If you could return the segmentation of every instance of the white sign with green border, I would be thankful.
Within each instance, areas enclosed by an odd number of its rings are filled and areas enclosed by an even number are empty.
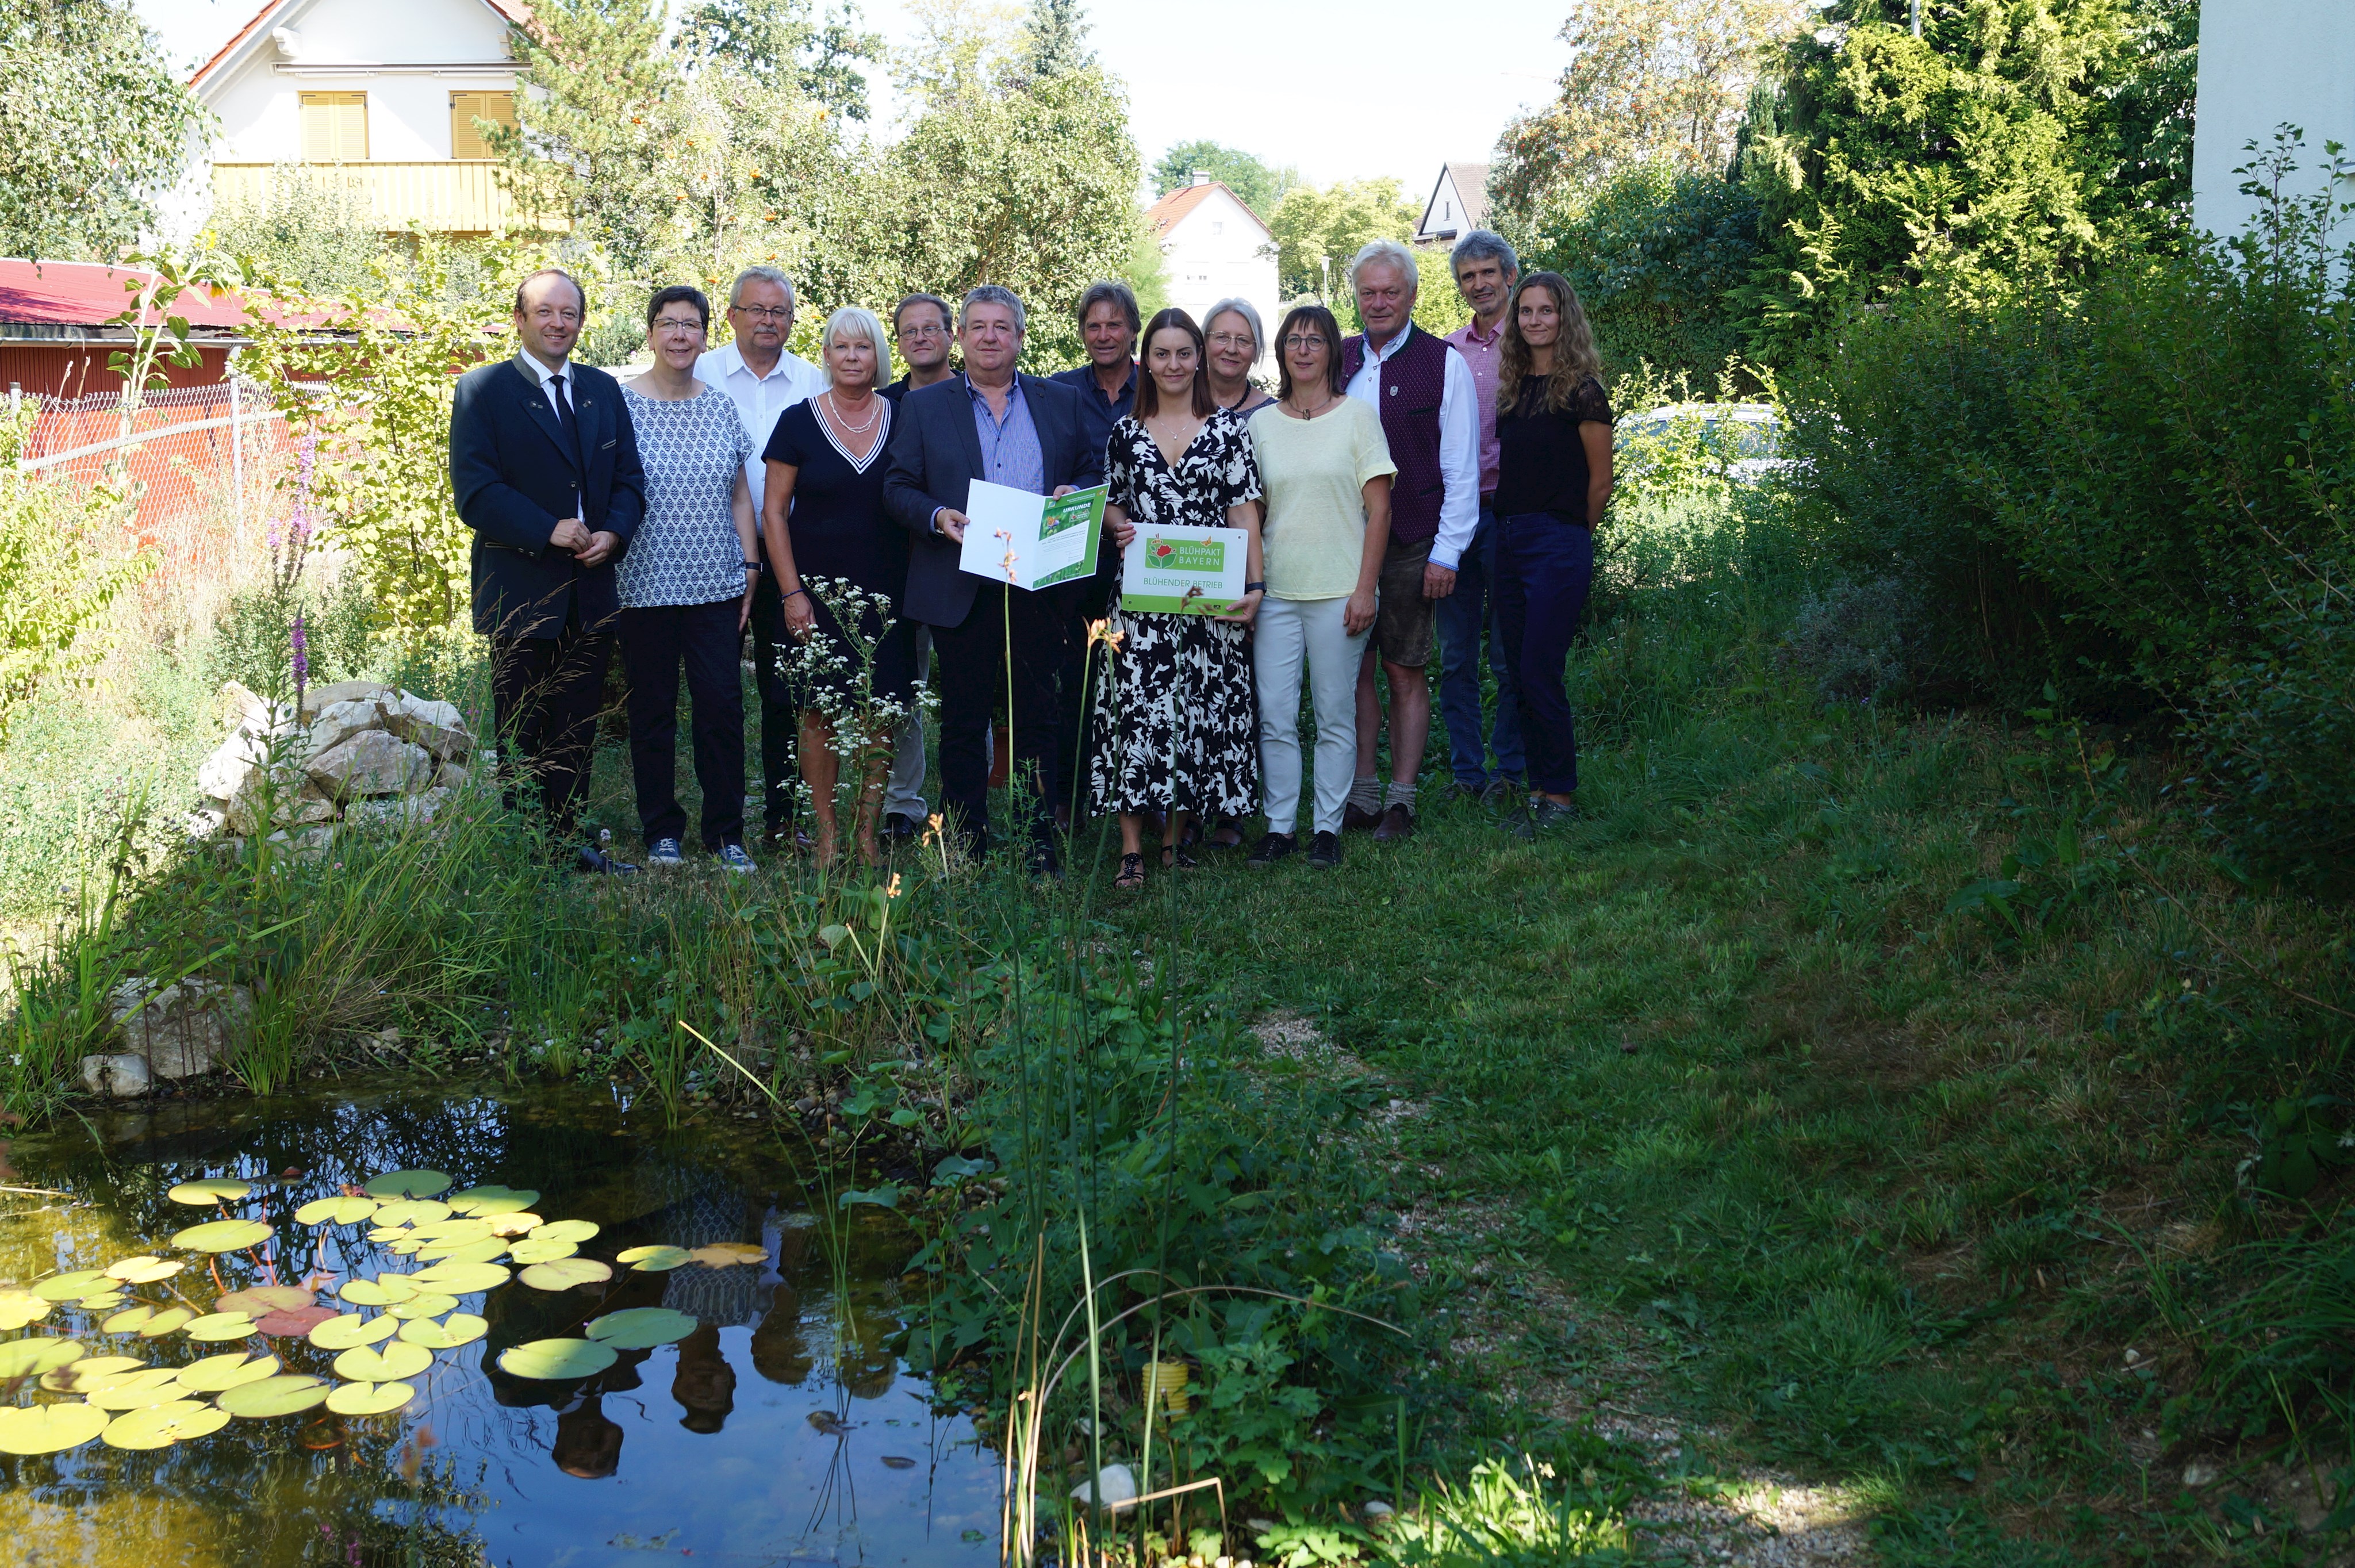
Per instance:
[[[1248,562],[1248,532],[1238,528],[1189,527],[1138,528],[1123,555],[1121,608],[1126,612],[1226,614],[1243,595]]]

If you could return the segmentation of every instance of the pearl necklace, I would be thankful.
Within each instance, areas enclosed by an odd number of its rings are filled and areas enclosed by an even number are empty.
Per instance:
[[[882,411],[880,406],[874,408],[864,424],[853,424],[842,411],[839,395],[829,389],[825,400],[833,411],[832,419],[847,434],[862,435],[873,429]],[[871,392],[869,400],[879,401]]]

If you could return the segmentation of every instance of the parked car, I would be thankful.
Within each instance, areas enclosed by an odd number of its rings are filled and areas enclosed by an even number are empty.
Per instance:
[[[1638,471],[1646,460],[1646,449],[1674,436],[1696,440],[1707,453],[1723,463],[1727,478],[1746,485],[1789,473],[1796,464],[1780,455],[1782,426],[1776,409],[1766,403],[1689,401],[1659,406],[1621,418],[1616,426],[1614,445],[1622,467]]]

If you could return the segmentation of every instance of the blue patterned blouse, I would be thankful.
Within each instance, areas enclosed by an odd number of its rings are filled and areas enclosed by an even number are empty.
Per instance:
[[[623,386],[646,482],[645,518],[617,566],[619,595],[623,608],[703,604],[741,597],[746,585],[741,542],[736,531],[731,505],[734,485],[752,448],[733,403],[722,391],[709,388],[697,397],[674,401],[650,398]]]

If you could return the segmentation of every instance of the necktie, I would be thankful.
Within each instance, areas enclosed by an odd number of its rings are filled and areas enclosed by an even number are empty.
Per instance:
[[[581,447],[577,416],[566,395],[566,377],[560,373],[549,379],[549,394],[559,423],[563,432],[578,473],[585,472],[586,464]]]

